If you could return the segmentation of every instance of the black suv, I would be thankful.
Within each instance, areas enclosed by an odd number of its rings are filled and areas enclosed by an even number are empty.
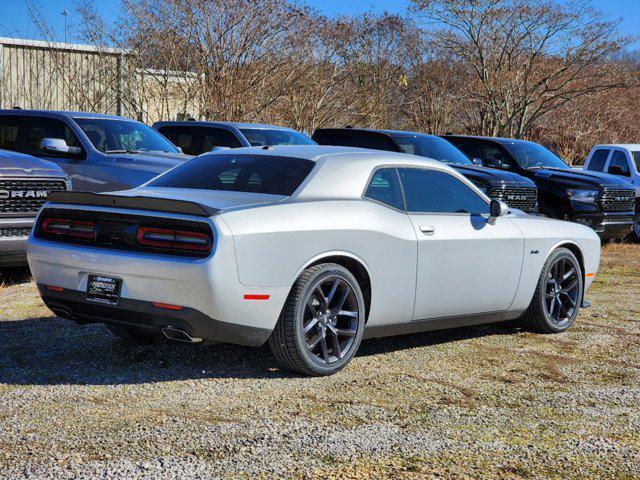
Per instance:
[[[362,129],[354,128],[322,128],[315,131],[311,138],[321,145],[347,146],[405,153],[422,156],[441,161],[450,165],[466,177],[491,198],[502,200],[510,206],[528,213],[536,213],[538,208],[536,184],[526,178],[516,174],[476,165],[459,150],[438,136],[403,131]]]
[[[546,148],[534,142],[505,138],[447,135],[442,136],[463,151],[469,158],[486,166],[519,174],[533,180],[538,187],[540,207],[540,212],[548,217],[577,222],[592,227],[604,239],[623,238],[629,234],[634,223],[635,191],[629,183],[613,175],[572,169],[563,160]]]

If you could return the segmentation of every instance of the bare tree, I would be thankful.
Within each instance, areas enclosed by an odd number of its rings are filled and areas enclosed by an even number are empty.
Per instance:
[[[437,31],[437,40],[444,49],[450,52],[452,59],[468,65],[475,81],[471,85],[474,96],[475,116],[475,129],[478,133],[520,137],[526,135],[544,115],[582,96],[624,85],[624,78],[617,74],[607,57],[629,43],[629,39],[617,36],[614,22],[600,20],[600,15],[592,9],[588,0],[560,3],[549,0],[412,0],[415,9],[443,27]]]

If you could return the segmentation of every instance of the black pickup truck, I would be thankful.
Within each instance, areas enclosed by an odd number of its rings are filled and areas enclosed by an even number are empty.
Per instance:
[[[635,211],[635,190],[628,182],[614,175],[573,169],[555,154],[541,145],[531,141],[504,138],[446,135],[442,136],[464,152],[469,158],[486,166],[521,175],[530,179],[538,186],[540,212],[548,217],[577,222],[592,227],[602,239],[622,239],[630,233],[634,223]]]
[[[316,130],[311,138],[320,145],[348,146],[406,153],[427,157],[447,163],[466,177],[491,198],[502,200],[508,205],[528,213],[536,213],[538,209],[536,185],[530,180],[514,173],[476,165],[464,155],[461,151],[437,136],[403,131],[359,129],[360,128],[324,128]]]

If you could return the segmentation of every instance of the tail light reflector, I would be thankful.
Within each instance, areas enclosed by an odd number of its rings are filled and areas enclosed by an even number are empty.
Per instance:
[[[181,306],[170,304],[163,303],[159,302],[152,302],[152,305],[157,308],[160,308],[170,310],[182,310],[183,307]]]
[[[96,222],[75,220],[66,218],[47,218],[43,220],[41,227],[43,233],[91,240],[95,240],[96,236]]]
[[[174,250],[193,251],[208,252],[211,248],[211,241],[209,235],[200,232],[180,230],[146,227],[139,227],[137,233],[137,243],[141,245]]]

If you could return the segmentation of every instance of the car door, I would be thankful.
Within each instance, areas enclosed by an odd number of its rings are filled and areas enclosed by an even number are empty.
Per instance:
[[[21,132],[20,137],[20,151],[27,154],[56,163],[67,173],[73,184],[74,189],[84,189],[87,164],[86,163],[86,151],[77,136],[65,122],[57,118],[32,116],[23,115],[19,119]],[[80,153],[54,153],[46,151],[41,148],[41,143],[43,138],[55,138],[64,140],[69,147],[80,147]]]
[[[432,169],[416,168],[399,168],[399,173],[405,197],[406,208],[417,235],[417,283],[413,320],[421,320],[493,312],[500,312],[508,310],[516,293],[521,272],[524,243],[524,236],[509,219],[504,217],[489,219],[489,206],[486,200],[466,183],[449,172]]]

